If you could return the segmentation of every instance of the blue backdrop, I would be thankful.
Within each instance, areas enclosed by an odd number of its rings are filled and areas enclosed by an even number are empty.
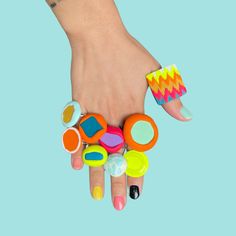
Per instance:
[[[236,39],[235,27],[236,17],[236,2],[232,0],[218,1],[203,1],[176,0],[158,1],[153,0],[139,1],[116,1],[124,22],[131,34],[135,37],[164,65],[176,63],[182,74],[189,93],[182,98],[185,105],[193,112],[194,118],[191,123],[181,123],[168,116],[161,108],[157,107],[149,90],[146,101],[146,112],[156,120],[160,130],[160,139],[158,145],[149,153],[150,169],[145,179],[144,192],[138,201],[129,200],[126,209],[120,213],[114,210],[110,201],[109,178],[106,179],[107,190],[104,201],[96,202],[90,198],[88,183],[88,171],[86,166],[81,172],[73,171],[70,167],[69,156],[62,150],[60,137],[63,130],[60,119],[61,109],[70,98],[70,47],[65,34],[44,1],[1,1],[0,8],[0,166],[0,235],[6,236],[21,235],[27,236],[50,235],[125,235],[198,236],[220,235],[235,236],[236,202],[235,182],[236,178],[235,125],[236,116],[234,99],[236,83],[235,71]]]

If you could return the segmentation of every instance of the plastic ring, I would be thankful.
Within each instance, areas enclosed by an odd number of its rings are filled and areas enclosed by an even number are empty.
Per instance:
[[[164,68],[157,70],[154,71],[146,75],[146,79],[148,83],[154,97],[157,103],[157,104],[162,105],[175,99],[180,97],[186,93],[187,91],[179,71],[176,66],[177,65],[171,65]]]
[[[120,128],[111,126],[108,126],[107,129],[106,133],[99,139],[99,144],[105,148],[109,153],[115,153],[121,149],[124,145],[124,139],[122,130]]]
[[[140,151],[146,151],[150,149],[154,146],[157,141],[158,137],[158,129],[153,119],[150,117],[144,114],[134,114],[127,118],[125,122],[123,130],[125,141],[129,147],[135,150]]]
[[[104,166],[106,171],[112,176],[114,177],[118,177],[124,174],[127,168],[127,163],[125,158],[119,153],[112,153],[114,154],[110,154],[107,161]]]
[[[127,162],[127,165],[126,174],[131,177],[140,177],[144,175],[148,169],[149,165],[148,158],[143,152],[139,152],[134,150],[130,150],[132,151],[128,151],[124,156]]]
[[[67,103],[63,110],[62,115],[62,122],[65,127],[71,127],[75,125],[78,121],[81,115],[81,109],[79,103],[76,101],[72,101],[68,103]]]
[[[79,133],[78,129],[72,127],[65,130],[62,136],[62,142],[64,150],[72,154],[73,153],[77,152],[81,146],[82,145],[80,133]]]
[[[92,145],[84,149],[82,154],[83,162],[89,166],[94,167],[98,167],[104,165],[106,163],[108,156],[108,155],[105,149],[102,147],[98,145]]]
[[[90,144],[95,143],[97,143],[100,138],[106,133],[107,129],[107,124],[105,120],[102,115],[93,113],[91,113],[83,116],[80,120],[78,125],[77,125],[82,138],[85,142]]]

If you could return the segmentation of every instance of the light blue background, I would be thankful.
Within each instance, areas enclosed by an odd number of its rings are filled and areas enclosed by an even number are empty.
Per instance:
[[[27,236],[50,235],[124,235],[199,236],[220,235],[235,236],[236,203],[235,180],[236,180],[235,123],[236,117],[235,106],[236,68],[235,70],[236,40],[235,28],[236,16],[236,2],[227,0],[223,1],[204,0],[192,1],[186,0],[150,1],[116,1],[126,27],[164,66],[175,62],[181,71],[189,93],[183,97],[183,102],[195,114],[192,123],[181,123],[168,116],[161,108],[157,107],[149,91],[146,102],[146,111],[157,121],[160,131],[160,139],[158,145],[149,153],[150,161],[150,169],[145,179],[144,193],[138,201],[129,200],[126,209],[120,213],[114,210],[110,201],[109,181],[107,176],[107,188],[104,202],[95,202],[89,196],[87,168],[80,172],[75,172],[70,168],[68,156],[62,151],[60,138],[63,128],[60,122],[60,113],[63,106],[70,98],[70,49],[67,38],[44,1],[6,1],[0,0],[0,150],[0,235],[5,236],[22,235]]]

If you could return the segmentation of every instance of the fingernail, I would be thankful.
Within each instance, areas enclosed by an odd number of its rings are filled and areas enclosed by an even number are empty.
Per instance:
[[[97,187],[94,187],[92,194],[93,198],[96,200],[101,200],[103,198],[103,194],[102,189],[100,186],[95,186]]]
[[[82,165],[81,164],[81,159],[79,158],[73,158],[72,161],[72,167],[77,170],[81,169]]]
[[[192,119],[192,114],[191,113],[186,107],[182,106],[182,108],[180,110],[181,115],[186,119],[189,119],[187,120]]]
[[[114,206],[116,210],[122,210],[123,209],[125,204],[124,199],[124,197],[122,196],[118,196],[114,197]]]
[[[139,187],[135,185],[131,185],[130,188],[129,194],[130,198],[134,199],[134,200],[138,198],[140,194],[139,191]]]

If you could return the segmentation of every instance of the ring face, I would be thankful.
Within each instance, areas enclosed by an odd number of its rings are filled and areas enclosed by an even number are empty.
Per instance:
[[[105,120],[101,115],[93,113],[89,114],[87,114],[81,118],[80,122],[79,122],[78,126],[82,139],[86,142],[90,144],[98,142],[98,141],[106,132],[107,128],[107,124]]]
[[[146,75],[146,79],[148,83],[154,97],[156,101],[159,105],[162,105],[170,101],[180,97],[186,93],[187,91],[179,71],[176,66],[177,65],[171,65],[169,66],[152,72]]]
[[[153,139],[154,135],[154,131],[152,126],[149,122],[142,120],[141,120],[134,123],[131,129],[131,135],[134,141],[137,143],[144,145],[148,143]]]
[[[122,155],[118,153],[113,153],[115,154],[110,154],[107,161],[104,166],[106,171],[112,176],[114,177],[118,177],[124,174],[127,168],[127,164],[126,160]]]
[[[153,119],[150,117],[144,114],[134,114],[127,118],[125,122],[123,130],[125,141],[129,147],[135,150],[140,151],[146,151],[150,149],[154,146],[157,141],[158,137],[158,129]]]
[[[136,150],[132,150],[125,153],[124,158],[126,159],[127,163],[127,165],[126,174],[131,177],[140,177],[144,175],[148,169],[149,165],[148,159],[146,155],[142,152],[134,151]]]
[[[70,101],[72,102],[67,103],[62,113],[62,122],[64,126],[69,128],[70,127],[74,126],[78,121],[81,115],[81,109],[79,103],[75,101]]]
[[[122,130],[120,128],[111,126],[107,126],[107,130],[105,134],[99,139],[99,144],[105,148],[109,153],[114,153],[121,149],[124,145],[124,139]]]
[[[108,155],[105,149],[102,147],[98,145],[92,145],[87,148],[83,150],[82,156],[84,164],[88,164],[86,165],[93,167],[98,167],[104,165],[106,163],[108,156]]]
[[[76,128],[72,127],[65,130],[62,136],[62,142],[64,150],[72,154],[73,153],[77,152],[82,144],[81,139],[80,133],[79,132]]]

